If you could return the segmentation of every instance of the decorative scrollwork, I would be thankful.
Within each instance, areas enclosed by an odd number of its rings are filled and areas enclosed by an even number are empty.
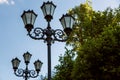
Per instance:
[[[44,39],[44,30],[41,28],[35,28],[33,32],[32,33],[28,33],[28,34],[31,38],[39,40],[40,39]]]
[[[39,36],[39,35],[43,36],[43,30],[40,28],[35,28],[34,30],[35,36]]]
[[[38,74],[36,71],[32,70],[27,70],[19,69],[14,72],[16,76],[25,78],[27,75],[27,78],[31,78],[29,77],[34,78],[35,78],[39,75]]]
[[[30,73],[30,77],[34,78],[38,76],[38,73],[36,71],[32,70],[30,70],[29,75]]]
[[[24,70],[22,69],[18,69],[15,71],[15,75],[21,77],[24,75]]]
[[[54,30],[52,29],[45,29],[39,28],[35,28],[32,33],[28,33],[28,34],[32,39],[39,40],[44,40],[44,42],[49,42],[50,41],[54,43],[54,41],[58,41],[63,42],[67,40],[66,34],[64,33],[65,32],[59,29]],[[48,37],[49,37],[49,38],[48,39]]]
[[[58,29],[57,28],[54,32],[54,40],[59,41],[66,41],[66,39],[67,39],[65,34],[62,30]]]

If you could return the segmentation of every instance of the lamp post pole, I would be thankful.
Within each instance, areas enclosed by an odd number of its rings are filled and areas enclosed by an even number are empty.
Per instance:
[[[48,80],[52,80],[50,79],[51,77],[51,42],[48,41],[47,43],[48,49]]]
[[[67,40],[72,30],[72,27],[74,23],[74,17],[73,17],[69,14],[67,14],[63,15],[60,19],[61,24],[62,24],[64,30],[58,29],[54,30],[50,25],[50,23],[53,18],[54,11],[56,7],[56,5],[55,5],[51,2],[47,1],[49,2],[44,2],[42,6],[41,5],[42,12],[43,10],[44,17],[46,20],[48,24],[46,28],[45,29],[39,28],[41,27],[34,28],[34,23],[36,19],[37,15],[38,14],[35,14],[33,10],[24,11],[22,15],[21,16],[24,23],[26,29],[28,33],[28,36],[35,40],[45,40],[43,41],[47,43],[48,55],[48,80],[51,80],[51,44],[55,42],[55,41],[64,42]]]
[[[26,65],[25,69],[18,69],[20,62],[21,61],[17,58],[12,59],[11,63],[12,61],[12,65],[14,70],[14,74],[19,77],[22,77],[26,80],[28,80],[28,78],[35,78],[39,76],[39,74],[41,67],[43,63],[39,60],[38,60],[34,62],[35,70],[30,70],[28,69],[28,65],[30,61],[30,59],[32,55],[28,52],[26,52],[25,54],[24,52],[23,58],[24,56],[25,65]]]

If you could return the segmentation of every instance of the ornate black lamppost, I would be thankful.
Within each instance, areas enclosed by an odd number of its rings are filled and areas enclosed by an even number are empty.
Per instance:
[[[36,78],[39,74],[41,67],[43,63],[39,60],[38,60],[34,62],[35,70],[30,70],[28,69],[28,65],[30,61],[30,59],[32,55],[28,52],[24,53],[23,55],[26,66],[26,68],[24,69],[18,69],[19,63],[20,65],[20,60],[17,58],[12,59],[12,61],[11,61],[13,66],[14,72],[14,73],[16,76],[25,78],[25,80],[29,80],[27,79],[31,77],[32,78]]]
[[[33,10],[24,11],[22,15],[21,16],[24,23],[25,27],[28,32],[28,36],[32,38],[32,39],[39,40],[45,40],[43,41],[47,42],[48,52],[48,80],[51,80],[51,43],[55,42],[53,41],[58,41],[62,42],[66,41],[68,37],[72,30],[72,27],[74,23],[74,19],[71,15],[67,14],[63,15],[60,19],[60,21],[63,27],[64,31],[60,29],[55,29],[57,30],[52,29],[52,26],[51,28],[50,23],[53,18],[54,11],[56,7],[56,5],[55,5],[51,2],[47,1],[49,2],[44,2],[42,6],[41,5],[42,12],[43,10],[44,17],[46,20],[48,24],[46,28],[45,29],[39,28],[41,27],[34,28],[34,23],[37,16],[37,14],[35,14]]]

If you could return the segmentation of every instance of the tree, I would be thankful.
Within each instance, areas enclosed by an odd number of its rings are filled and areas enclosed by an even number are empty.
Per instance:
[[[94,38],[88,41],[83,45],[81,50],[80,50],[78,54],[79,54],[76,59],[73,72],[73,80],[119,80],[120,78],[120,62],[119,64],[120,60],[120,26],[116,26],[112,27],[110,26],[106,28],[105,28],[101,35],[97,38]]]
[[[88,36],[89,38],[89,36],[91,33],[92,24],[91,26],[92,15],[93,11],[91,6],[87,3],[84,4],[79,5],[81,6],[77,6],[68,12],[70,13],[68,14],[72,14],[75,18],[75,22],[76,22],[73,28],[73,31],[69,40],[68,39],[68,44],[70,44],[77,49],[77,46],[79,46],[84,43],[84,41]],[[74,45],[74,44],[78,44],[79,45]]]
[[[70,38],[67,43],[68,43],[68,44],[73,46],[73,50],[77,51],[80,47],[82,45],[89,39],[93,38],[97,38],[98,36],[99,35],[100,35],[104,28],[109,26],[110,25],[114,26],[115,25],[119,22],[119,20],[120,14],[119,9],[114,10],[110,8],[108,8],[104,11],[94,11],[91,6],[87,3],[83,4],[79,5],[81,6],[77,6],[68,12],[71,14],[76,18],[76,24],[74,25],[74,29]]]
[[[120,23],[119,25],[120,19],[120,6],[119,8],[112,10],[114,9],[109,8],[102,12],[95,12],[93,16],[98,16],[94,18],[91,20],[94,26],[92,27],[93,31],[96,34],[89,35],[93,37],[87,38],[87,39],[81,47],[79,47],[77,51],[77,55],[78,55],[75,61],[75,62],[72,74],[72,79],[75,80],[119,80],[120,78],[120,43]],[[100,28],[98,27],[103,26]],[[76,45],[76,43],[73,44]],[[100,15],[101,13],[101,17]],[[96,36],[93,36],[94,35]]]
[[[54,75],[52,80],[72,80],[71,75],[73,67],[74,59],[74,54],[70,49],[69,51],[66,47],[66,51],[64,55],[62,57],[62,54],[59,58],[59,60],[60,64],[55,67],[55,71],[56,70],[54,74],[56,75]]]
[[[106,10],[102,11],[94,11],[91,6],[87,3],[83,4],[79,5],[81,6],[77,6],[68,12],[71,14],[76,18],[76,24],[74,25],[74,29],[71,35],[70,34],[70,38],[67,43],[67,44],[72,46],[73,48],[73,50],[66,50],[65,56],[64,54],[62,57],[61,55],[59,60],[60,64],[55,67],[56,70],[54,76],[53,75],[53,80],[119,80],[120,78],[120,35],[120,7],[115,9],[107,8]],[[72,56],[71,53],[76,55],[77,56],[75,60],[72,59],[75,57],[69,57]]]

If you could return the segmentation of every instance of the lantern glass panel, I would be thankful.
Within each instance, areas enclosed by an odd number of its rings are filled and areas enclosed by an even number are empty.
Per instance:
[[[13,69],[17,69],[20,63],[20,60],[17,58],[16,58],[12,60]]]
[[[46,9],[46,15],[51,15],[51,4],[47,4],[45,5]]]
[[[66,29],[65,19],[63,18],[61,19],[61,23],[64,29],[65,27]]]
[[[60,19],[60,21],[64,29],[68,28],[72,29],[74,23],[74,19],[71,15],[67,14],[65,15],[63,15]]]
[[[54,12],[54,11],[56,7],[53,3],[48,1],[48,2],[45,3],[45,1],[41,7],[42,10],[45,17],[48,16],[53,16]]]
[[[28,25],[34,25],[35,20],[37,16],[38,15],[34,13],[32,9],[31,11],[29,10],[27,11],[23,11],[25,12],[21,15],[23,16],[21,16],[25,26]]]
[[[25,26],[27,24],[26,15],[23,15],[22,18]]]
[[[25,62],[25,63],[29,63],[30,59],[32,55],[28,52],[24,54],[23,55]]]
[[[32,18],[31,23],[32,24],[34,25],[36,17],[38,17],[34,14],[31,14]]]
[[[42,11],[45,17],[46,15],[46,11],[45,6],[40,8],[42,9]]]
[[[56,7],[53,5],[51,5],[51,13],[52,17],[54,13]]]
[[[72,28],[74,24],[75,23],[74,18],[71,17],[71,21],[70,19],[71,23],[70,21],[70,27]]]
[[[65,18],[65,22],[66,28],[71,28],[70,23],[71,21],[69,20],[71,20],[69,16],[66,16]]]
[[[31,13],[26,13],[26,18],[27,24],[32,24],[31,21],[32,18]]]
[[[36,60],[34,64],[36,71],[40,71],[41,67],[43,63],[39,60],[37,60],[37,62]]]

